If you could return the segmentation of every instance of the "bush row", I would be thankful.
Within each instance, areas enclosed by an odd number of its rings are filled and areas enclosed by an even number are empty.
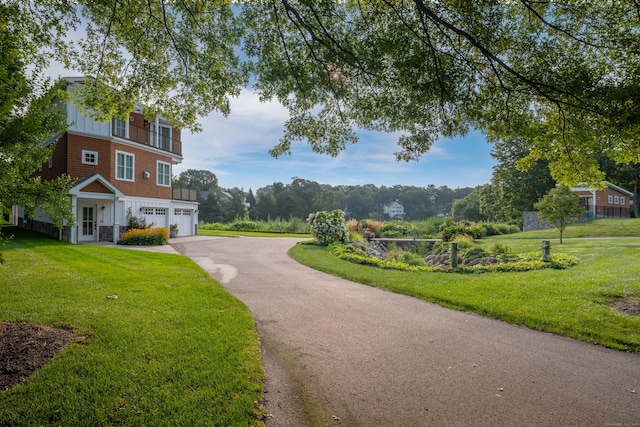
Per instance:
[[[123,245],[149,246],[158,245],[163,245],[168,244],[170,232],[168,228],[151,228],[147,229],[131,229],[121,234],[120,238],[117,243]]]
[[[411,265],[401,262],[370,257],[354,246],[352,245],[334,244],[329,246],[329,250],[332,254],[341,259],[347,261],[381,268],[408,271],[441,272],[470,273],[505,272],[519,272],[544,269],[550,268],[555,269],[564,269],[576,265],[578,261],[576,257],[564,254],[552,254],[550,262],[543,262],[541,259],[541,252],[535,252],[519,254],[513,262],[473,266],[461,266],[453,268],[443,268],[415,265]]]

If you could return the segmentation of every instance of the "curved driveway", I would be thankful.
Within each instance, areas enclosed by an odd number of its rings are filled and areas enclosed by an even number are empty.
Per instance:
[[[304,426],[640,426],[640,359],[638,355],[614,351],[467,313],[450,310],[422,301],[333,277],[298,264],[286,255],[297,239],[200,237],[172,240],[172,246],[179,252],[192,258],[249,307],[257,324],[266,374],[265,405],[271,417],[266,420],[267,427]]]

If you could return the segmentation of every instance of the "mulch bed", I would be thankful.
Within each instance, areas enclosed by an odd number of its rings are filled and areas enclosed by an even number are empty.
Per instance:
[[[73,333],[68,330],[55,328],[27,323],[0,323],[0,390],[7,390],[29,376],[35,371],[47,363],[57,354],[73,341]]]

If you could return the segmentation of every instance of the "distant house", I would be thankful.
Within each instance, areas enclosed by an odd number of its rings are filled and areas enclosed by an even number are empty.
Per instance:
[[[581,203],[587,211],[587,215],[592,218],[626,218],[630,217],[631,208],[633,193],[626,190],[607,181],[603,181],[606,186],[603,190],[599,190],[580,184],[571,189],[580,195]]]
[[[395,201],[389,204],[385,204],[383,207],[383,212],[388,215],[389,219],[403,219],[405,216],[404,208],[399,202]]]
[[[20,207],[14,208],[19,226],[49,234],[62,240],[74,243],[98,241],[116,242],[128,226],[128,213],[156,226],[168,228],[174,224],[178,226],[180,236],[197,235],[198,213],[198,204],[195,197],[180,197],[182,193],[172,191],[172,166],[183,162],[182,152],[181,131],[159,117],[148,118],[143,115],[141,108],[135,108],[126,121],[115,119],[105,122],[96,122],[70,102],[63,105],[68,127],[66,132],[57,139],[57,143],[48,163],[43,164],[38,174],[45,180],[65,174],[76,180],[69,192],[69,199],[76,217],[76,225],[59,230],[55,229],[49,217],[39,210],[33,218],[27,217]],[[82,78],[69,78],[68,91],[84,83]]]

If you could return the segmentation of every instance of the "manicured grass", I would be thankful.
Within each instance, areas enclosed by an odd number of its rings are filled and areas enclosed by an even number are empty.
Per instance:
[[[183,256],[86,245],[72,245],[59,242],[28,232],[4,229],[6,234],[16,233],[16,237],[1,249],[7,262],[0,267],[0,322],[28,322],[71,329],[76,341],[21,385],[0,394],[0,426],[30,425],[91,426],[115,425],[162,426],[260,426],[263,375],[258,340],[252,318],[246,307],[189,259]]]
[[[640,218],[634,219],[601,219],[589,221],[573,223],[570,224],[564,229],[563,238],[605,237],[640,237]],[[559,231],[554,228],[500,236],[505,239],[520,239],[524,238],[535,239],[559,239]]]
[[[476,313],[539,330],[546,331],[613,348],[640,352],[640,317],[624,315],[609,307],[613,301],[628,297],[640,297],[640,240],[636,237],[622,238],[624,237],[567,240],[561,245],[552,240],[552,253],[564,253],[578,257],[580,264],[565,270],[542,270],[526,272],[471,274],[408,272],[386,270],[342,261],[329,253],[325,247],[309,245],[297,245],[289,252],[294,259],[313,268],[354,281],[427,300],[447,307]],[[518,252],[526,252],[540,249],[541,241],[522,233],[518,235],[502,236],[481,241],[481,245],[489,245],[497,241],[508,245]],[[599,235],[599,228],[610,225],[591,222],[591,232]],[[630,232],[635,233],[634,220],[628,220]],[[584,234],[591,233],[584,227]]]
[[[198,232],[199,235],[213,236],[230,237],[244,236],[255,237],[283,237],[306,238],[312,238],[311,234],[290,233],[270,232],[262,232],[226,230],[219,230],[199,229]]]

